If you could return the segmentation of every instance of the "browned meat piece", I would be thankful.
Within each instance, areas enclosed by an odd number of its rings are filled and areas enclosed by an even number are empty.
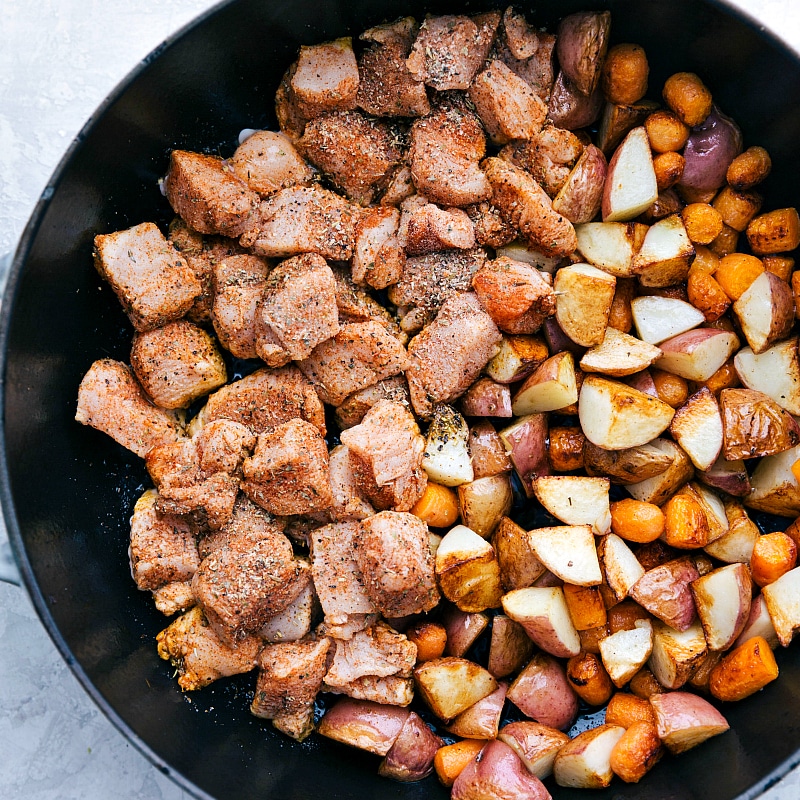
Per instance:
[[[236,240],[220,236],[205,236],[191,229],[180,217],[175,217],[169,226],[169,239],[185,259],[188,265],[203,288],[191,307],[186,313],[186,318],[195,323],[204,324],[212,321],[212,309],[214,298],[213,276],[215,265],[224,259],[244,252]]]
[[[367,616],[374,615],[376,610],[364,587],[359,569],[355,560],[354,539],[359,530],[359,522],[340,522],[321,527],[312,532],[310,546],[313,582],[325,617],[326,625],[345,625],[352,616],[363,622]]]
[[[378,610],[386,617],[400,617],[429,611],[436,606],[440,598],[434,572],[434,560],[430,549],[428,526],[413,514],[384,511],[362,521],[360,531],[356,538],[356,557],[367,592]]]
[[[435,320],[411,341],[409,348],[410,365],[406,372],[412,403],[417,414],[424,417],[430,417],[435,403],[450,403],[465,392],[498,350],[503,336],[474,293],[464,293],[451,297],[445,302]]]
[[[192,440],[153,447],[147,455],[146,462],[149,473],[159,491],[157,507],[160,512],[184,515],[192,514],[198,522],[205,523],[213,530],[218,530],[230,520],[239,489],[241,464],[255,444],[255,436],[245,425],[225,419],[214,421],[205,426]]]
[[[408,341],[391,313],[363,289],[356,286],[348,269],[340,267],[334,267],[333,272],[336,283],[336,294],[340,325],[348,323],[372,321],[377,322],[403,345]]]
[[[355,695],[360,699],[374,699],[363,697],[369,686],[359,682],[366,678],[373,679],[390,678],[409,680],[416,658],[416,646],[403,635],[396,632],[383,623],[379,623],[355,634],[348,640],[333,640],[334,650],[330,665],[324,679],[324,687],[326,691],[351,695],[351,688],[355,690]]]
[[[503,14],[503,34],[505,42],[513,56],[518,59],[527,59],[536,53],[539,48],[539,32],[527,22],[523,14],[517,11],[510,5]]]
[[[203,425],[216,419],[228,419],[240,422],[254,433],[258,434],[296,418],[310,422],[324,435],[326,430],[324,408],[312,385],[295,366],[289,365],[279,369],[261,369],[239,380],[225,386],[210,395],[206,404],[199,414]]]
[[[491,203],[485,201],[478,204],[468,206],[465,210],[473,223],[476,241],[480,245],[495,248],[503,247],[513,241],[517,236],[516,230],[504,220],[501,214]]]
[[[170,661],[179,673],[178,684],[185,691],[197,690],[222,677],[248,672],[256,667],[259,653],[263,645],[262,641],[254,636],[245,637],[233,647],[222,642],[209,624],[200,607],[196,606],[173,622],[157,635],[158,653],[162,659]]]
[[[330,523],[330,514],[326,511],[304,515],[292,515],[280,518],[286,520],[285,534],[294,542],[306,548],[310,548],[310,539],[314,531],[321,527]]]
[[[260,435],[253,456],[244,462],[243,469],[245,480],[241,486],[254,502],[271,513],[281,515],[300,514],[322,510],[330,507],[333,501],[328,473],[328,454],[324,439],[315,426],[300,419],[294,419]]]
[[[409,69],[414,76],[436,90],[466,90],[486,59],[493,43],[500,20],[500,14],[495,11],[470,17],[450,15],[442,16],[427,16],[420,28],[407,63]]]
[[[290,81],[290,91],[300,113],[310,120],[327,112],[354,109],[359,83],[359,72],[350,37],[336,40],[318,45],[301,47],[296,67]]]
[[[159,514],[156,509],[157,491],[146,490],[136,502],[131,520],[129,555],[133,579],[140,590],[155,590],[173,582],[187,581],[191,579],[200,563],[194,529],[189,521],[175,516]]]
[[[356,227],[354,251],[352,261],[352,279],[357,284],[367,284],[377,289],[382,289],[394,283],[400,278],[405,261],[405,254],[397,238],[400,215],[398,210],[390,206],[378,206],[365,211]]]
[[[430,115],[416,120],[411,129],[410,164],[414,183],[418,191],[431,201],[446,206],[464,206],[489,199],[492,189],[478,166],[486,151],[486,139],[483,127],[476,114],[468,108],[463,98],[455,95],[443,95]]]
[[[365,700],[387,705],[392,705],[404,707],[410,704],[413,699],[414,693],[413,679],[393,676],[383,677],[365,676],[350,682],[345,688],[335,688],[324,685],[325,690],[335,694],[346,694],[355,699]]]
[[[282,78],[275,95],[275,111],[280,131],[291,141],[295,143],[301,137],[308,119],[300,110],[299,103],[291,87],[291,81],[297,70],[297,61],[287,69]]]
[[[259,356],[272,367],[282,366],[290,361],[306,358],[316,346],[334,336],[339,329],[335,282],[331,269],[321,255],[305,254],[281,262],[268,276],[263,294],[258,304],[255,317],[256,349]]]
[[[408,258],[401,279],[389,289],[388,295],[391,302],[400,307],[410,306],[422,310],[428,322],[450,296],[470,290],[473,275],[482,267],[486,260],[486,252],[482,249],[478,248],[465,251],[445,251],[417,257]]]
[[[256,634],[271,616],[285,609],[299,594],[305,586],[301,564],[294,557],[291,544],[283,534],[264,530],[258,539],[247,533],[229,537],[221,543],[202,561],[195,574],[192,583],[195,596],[211,626],[224,643],[233,644],[250,634]]]
[[[386,190],[380,200],[380,206],[398,206],[404,199],[413,195],[416,191],[410,166],[403,166],[394,174]]]
[[[334,521],[341,521],[362,520],[374,514],[374,510],[367,500],[362,497],[351,463],[349,449],[344,445],[339,445],[329,452],[329,475],[333,496],[333,505],[330,510],[330,515]]]
[[[504,36],[498,37],[496,44],[496,54],[509,68],[528,83],[534,91],[545,103],[549,101],[555,77],[554,53],[556,40],[555,35],[528,28],[528,36],[536,36],[537,42],[535,52],[527,58],[522,58],[515,56],[507,29]],[[528,49],[533,47],[532,37],[527,44]],[[519,47],[521,40],[517,39],[514,43],[515,48]]]
[[[501,151],[500,157],[529,172],[551,197],[555,197],[566,181],[575,163],[583,151],[584,145],[580,138],[570,131],[547,124],[532,141],[511,144]]]
[[[237,358],[252,359],[257,357],[255,325],[256,308],[266,286],[266,278],[269,272],[269,264],[265,259],[251,255],[236,255],[223,259],[213,266],[213,285],[214,289],[212,313],[213,326],[222,345]]]
[[[364,206],[369,205],[385,186],[399,164],[402,154],[395,132],[387,123],[377,120],[369,119],[358,111],[347,111],[328,114],[318,117],[307,124],[298,146],[304,156],[330,178],[331,182],[351,200]]]
[[[375,116],[408,117],[424,116],[430,109],[424,83],[410,73],[406,61],[419,28],[413,18],[407,17],[391,23],[370,28],[361,35],[361,39],[375,44],[362,52],[359,61],[360,83],[357,98],[358,105],[367,113]]]
[[[401,404],[410,409],[410,402],[408,386],[404,376],[397,376],[379,382],[349,396],[336,410],[335,415],[337,423],[342,430],[352,427],[360,423],[368,410],[380,400],[390,400]]]
[[[403,212],[397,238],[409,256],[417,256],[452,249],[470,250],[475,247],[475,235],[472,223],[465,212],[457,208],[444,209],[432,203],[424,202],[418,205],[412,197],[403,204]]]
[[[171,616],[179,612],[183,612],[197,604],[191,587],[191,580],[168,583],[152,592],[156,609],[166,616]]]
[[[230,164],[240,179],[246,182],[251,189],[262,195],[269,195],[276,191],[293,186],[310,184],[314,176],[313,171],[299,154],[289,138],[280,132],[262,130],[254,133],[241,143],[230,160]]]
[[[241,244],[261,256],[282,258],[314,251],[329,260],[347,260],[352,256],[355,227],[358,217],[358,208],[336,194],[317,186],[307,187],[294,187],[278,191],[262,203],[256,221],[250,231],[240,238]]]
[[[269,642],[288,642],[297,641],[308,635],[311,629],[312,619],[319,607],[314,590],[310,562],[304,559],[299,559],[302,574],[301,579],[303,587],[297,597],[282,611],[270,616],[259,632],[259,636]]]
[[[230,237],[239,237],[249,226],[251,217],[258,205],[259,195],[248,187],[220,158],[182,150],[175,150],[171,153],[169,170],[164,182],[167,197],[173,209],[193,229],[204,234],[219,234]]]
[[[555,293],[538,270],[526,264],[503,256],[485,264],[473,277],[473,287],[481,303],[501,331],[513,334],[530,334],[539,330],[545,319],[555,313]]]
[[[475,77],[469,91],[469,96],[475,106],[477,112],[492,140],[496,144],[505,144],[512,140],[527,140],[533,138],[543,126],[547,113],[547,106],[527,82],[516,74],[500,60],[494,60]]]
[[[527,243],[547,256],[566,256],[572,254],[577,246],[577,236],[571,222],[553,210],[550,198],[529,173],[500,158],[491,157],[486,159],[483,166],[493,190],[493,201],[508,222],[516,227]]]
[[[401,373],[408,366],[407,354],[403,345],[375,320],[361,323],[344,324],[335,337],[319,345],[312,353],[308,359],[298,362],[298,366],[313,384],[323,402],[336,406],[352,393],[381,380]]]
[[[359,424],[342,432],[341,441],[349,448],[351,462],[358,486],[376,508],[409,511],[423,493],[427,482],[427,476],[421,465],[425,442],[411,412],[401,404],[386,400],[381,400],[371,407]]]
[[[323,681],[326,671],[327,655],[331,642],[325,637],[317,641],[312,640],[304,642],[271,644],[265,647],[259,658],[259,673],[254,696],[250,711],[257,717],[273,720],[275,727],[300,742],[314,730],[314,701]]]
[[[81,382],[75,419],[82,424],[88,425],[109,435],[117,442],[140,457],[144,457],[152,447],[162,443],[177,442],[184,437],[184,431],[174,416],[152,405],[127,366],[113,359],[102,359],[93,363]]]
[[[151,330],[185,315],[202,291],[202,286],[185,260],[153,223],[143,223],[128,229],[94,237],[94,264],[101,276],[109,282],[136,330],[141,331]]]
[[[151,331],[138,333],[134,336],[130,358],[132,368],[141,385],[156,405],[168,409],[187,408],[192,402],[225,384],[227,377],[225,364],[213,338],[201,328],[185,320],[178,320]]]

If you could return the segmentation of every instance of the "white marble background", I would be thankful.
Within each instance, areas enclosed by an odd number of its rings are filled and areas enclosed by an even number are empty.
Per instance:
[[[102,99],[132,67],[168,35],[214,4],[208,0],[0,0],[0,255],[13,250],[40,193],[70,141]],[[0,582],[0,799],[14,800],[188,800],[188,795],[152,767],[116,730],[95,707],[61,659],[38,620],[23,589]],[[800,3],[796,0],[730,0],[763,22],[800,50]],[[763,796],[761,800],[796,800],[800,795],[800,767]],[[4,532],[0,530],[0,549],[5,545]]]

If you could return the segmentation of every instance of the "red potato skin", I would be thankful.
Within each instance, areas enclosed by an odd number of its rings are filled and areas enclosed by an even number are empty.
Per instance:
[[[564,185],[553,201],[553,209],[574,224],[588,223],[596,216],[601,207],[604,186],[608,168],[608,163],[602,151],[591,143],[584,150]]]
[[[494,740],[487,743],[479,755],[464,768],[454,783],[451,793],[451,800],[523,800],[550,800],[551,796],[540,780],[529,772],[519,758],[509,746],[499,740]]]
[[[587,96],[592,94],[597,87],[608,47],[608,38],[611,25],[611,14],[607,11],[601,13],[584,11],[569,15],[560,22],[557,33],[556,50],[559,63],[563,71],[581,94]]]
[[[631,589],[630,596],[655,616],[677,630],[684,631],[690,627],[696,616],[696,610],[690,587],[691,582],[700,577],[698,572],[691,560],[687,557],[667,562],[647,571]]]
[[[551,471],[547,455],[547,414],[536,414],[530,416],[526,424],[514,434],[510,456],[515,469],[522,482],[527,496],[533,497],[533,481],[540,476],[549,475]]]
[[[410,713],[408,709],[366,701],[344,698],[326,712],[319,725],[318,732],[327,737],[376,754],[386,756],[399,736]]]
[[[575,130],[588,126],[597,119],[603,106],[604,98],[602,93],[598,88],[589,96],[582,95],[571,83],[561,70],[555,81],[551,92],[548,110],[548,117],[555,126],[569,130]]]
[[[710,191],[718,189],[725,183],[727,170],[733,160],[742,151],[742,134],[735,122],[714,106],[706,120],[693,129],[683,151],[685,164],[680,186],[699,191]]]
[[[403,782],[410,782],[422,780],[433,772],[433,763],[436,752],[443,744],[443,740],[432,732],[421,718],[415,713],[411,711],[397,738],[378,769],[379,775]]]
[[[507,693],[507,698],[525,714],[544,725],[561,730],[568,728],[576,717],[578,710],[578,696],[569,684],[565,671],[557,660],[545,653],[537,653],[512,684]]]
[[[718,710],[701,697],[687,692],[674,691],[651,696],[650,702],[654,709],[659,736],[673,755],[682,752],[691,747],[669,741],[668,736],[675,731],[690,729],[695,726],[712,724],[720,727],[719,734],[729,728],[727,721]]]

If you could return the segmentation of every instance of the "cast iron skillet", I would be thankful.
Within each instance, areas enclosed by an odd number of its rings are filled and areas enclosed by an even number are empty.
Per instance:
[[[114,723],[162,770],[197,797],[240,800],[444,798],[448,795],[433,779],[405,786],[376,777],[376,759],[316,737],[298,746],[247,713],[253,675],[220,683],[188,698],[180,693],[166,663],[157,658],[153,637],[166,623],[129,579],[127,557],[128,521],[134,501],[148,481],[142,462],[101,434],[73,422],[78,381],[95,359],[108,356],[127,361],[132,331],[112,293],[100,281],[91,264],[92,236],[151,220],[164,225],[172,215],[156,186],[172,147],[232,153],[240,128],[274,126],[273,96],[280,77],[300,45],[347,35],[401,15],[465,10],[439,0],[426,4],[413,0],[237,0],[217,7],[151,55],[109,98],[84,129],[60,165],[26,229],[12,269],[2,316],[3,436],[2,503],[12,541],[27,586],[45,626],[84,687]],[[799,203],[800,60],[721,3],[692,0],[543,1],[520,4],[538,25],[552,25],[561,16],[580,8],[609,6],[613,13],[612,39],[644,44],[650,59],[652,87],[676,70],[694,70],[703,76],[720,106],[740,123],[746,143],[766,145],[778,167],[764,188],[770,208]],[[773,783],[800,759],[800,646],[778,654],[782,676],[757,696],[725,709],[733,730],[676,759],[665,758],[639,786],[616,785],[594,798],[751,798]],[[588,794],[552,787],[557,799],[586,800]]]

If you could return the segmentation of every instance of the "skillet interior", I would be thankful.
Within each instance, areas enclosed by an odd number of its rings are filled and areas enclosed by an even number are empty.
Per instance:
[[[94,359],[106,356],[127,360],[132,330],[108,288],[102,285],[91,265],[92,236],[149,220],[165,224],[172,215],[156,186],[173,146],[231,153],[240,128],[274,126],[271,101],[281,74],[300,46],[355,32],[400,15],[455,10],[446,3],[287,0],[237,0],[218,9],[154,55],[121,88],[83,132],[52,180],[52,195],[40,202],[15,260],[2,319],[5,441],[2,498],[11,537],[29,589],[48,630],[88,691],[120,727],[160,767],[197,795],[246,800],[253,798],[444,798],[448,794],[433,779],[405,786],[377,778],[374,758],[322,740],[295,745],[247,713],[252,676],[220,683],[188,699],[179,692],[166,663],[157,658],[153,639],[165,621],[129,580],[127,561],[127,523],[134,501],[148,480],[141,462],[101,434],[73,422],[78,382]],[[522,6],[540,26],[580,8],[608,6],[613,11],[612,40],[638,42],[648,50],[653,87],[677,69],[698,71],[711,88],[719,105],[742,125],[746,144],[764,144],[780,166],[765,185],[768,207],[797,204],[796,175],[800,173],[800,63],[785,50],[715,4],[695,0],[594,2],[553,0]],[[600,798],[727,798],[753,796],[800,758],[800,647],[778,654],[782,677],[757,696],[725,710],[734,730],[677,759],[664,759],[640,786],[619,786],[592,796]],[[556,798],[586,798],[585,793],[554,788]]]

